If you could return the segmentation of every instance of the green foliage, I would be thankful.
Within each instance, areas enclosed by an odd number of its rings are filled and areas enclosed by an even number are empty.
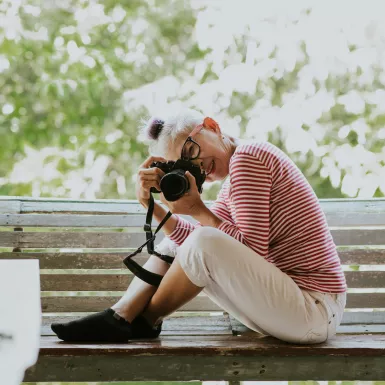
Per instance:
[[[365,74],[359,66],[355,72],[340,74],[331,73],[323,80],[313,78],[314,92],[332,92],[336,98],[315,121],[286,124],[281,120],[267,129],[255,121],[264,111],[259,102],[268,101],[272,116],[290,105],[291,97],[298,94],[300,78],[312,62],[308,43],[299,42],[300,49],[293,68],[281,71],[276,63],[273,70],[249,81],[251,93],[223,74],[233,68],[236,79],[245,69],[242,64],[250,60],[249,44],[261,45],[267,37],[256,35],[245,20],[244,32],[237,31],[230,40],[216,32],[216,20],[203,22],[203,37],[197,38],[197,22],[207,16],[202,9],[194,8],[188,0],[136,0],[116,1],[69,0],[58,2],[27,0],[19,3],[8,0],[0,0],[0,17],[6,22],[0,34],[0,195],[23,195],[92,198],[135,198],[135,172],[147,155],[147,148],[138,138],[138,122],[150,113],[148,100],[170,90],[150,88],[161,79],[175,79],[179,85],[192,84],[188,90],[178,86],[170,101],[178,99],[187,106],[208,111],[217,111],[219,121],[237,121],[240,137],[268,140],[283,149],[302,170],[320,198],[355,196],[360,193],[378,197],[384,196],[385,185],[374,181],[384,175],[385,162],[383,137],[378,134],[385,124],[385,114],[378,111],[376,103],[366,98],[364,112],[353,113],[337,98],[355,90],[363,95],[384,87],[384,70],[373,66],[373,81],[364,83],[359,79]],[[362,146],[368,154],[375,154],[375,160],[344,164],[335,155],[338,149],[344,149],[347,158],[355,158],[354,150]],[[359,187],[344,190],[344,178],[354,177],[357,172],[362,179],[369,175],[374,186],[369,192]],[[261,58],[251,60],[254,69],[265,61],[279,62],[280,49],[276,45]],[[298,149],[292,139],[298,135],[307,135],[314,144],[306,149]],[[202,106],[198,97],[208,92],[206,86],[214,87],[211,104]],[[205,188],[204,199],[214,199],[221,186],[214,184]],[[216,34],[217,43],[204,43],[210,41],[210,33]],[[360,47],[351,43],[348,50],[353,53]],[[312,17],[310,10],[300,17]],[[362,127],[367,130],[365,134],[360,133]],[[346,134],[339,134],[344,126]],[[304,96],[304,102],[312,97]]]

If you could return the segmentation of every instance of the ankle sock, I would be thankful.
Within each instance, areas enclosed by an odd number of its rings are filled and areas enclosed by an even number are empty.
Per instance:
[[[64,323],[53,323],[50,328],[56,333],[59,338],[65,341],[92,342],[126,342],[132,338],[132,327],[130,323],[123,318],[114,316],[115,312],[113,309],[109,308],[100,312],[80,318],[80,319]]]

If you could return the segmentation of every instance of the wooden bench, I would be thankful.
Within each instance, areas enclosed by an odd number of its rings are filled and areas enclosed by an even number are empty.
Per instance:
[[[346,272],[349,291],[346,311],[337,336],[328,342],[317,345],[294,345],[285,343],[270,337],[263,337],[247,329],[202,294],[165,321],[162,334],[158,340],[143,340],[125,344],[72,344],[59,341],[48,327],[53,321],[74,319],[91,312],[99,311],[112,305],[124,293],[132,277],[121,261],[131,249],[143,243],[145,236],[142,230],[145,212],[137,202],[112,200],[85,201],[4,197],[0,201],[0,259],[39,259],[41,271],[41,302],[43,313],[41,348],[37,364],[26,372],[25,381],[157,381],[222,380],[230,381],[251,380],[385,380],[385,200],[322,200],[321,205],[325,213]],[[145,263],[147,255],[135,259]]]

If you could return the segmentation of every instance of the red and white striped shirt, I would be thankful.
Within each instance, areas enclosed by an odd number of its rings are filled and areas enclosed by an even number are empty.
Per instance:
[[[250,142],[252,143],[238,145],[230,160],[229,177],[224,183],[216,201],[209,209],[224,221],[218,228],[247,246],[291,277],[300,288],[329,293],[341,293],[347,290],[344,273],[327,222],[316,195],[305,177],[290,158],[275,146],[269,143]],[[175,229],[168,237],[180,246],[199,223],[194,225],[177,215],[177,224]]]

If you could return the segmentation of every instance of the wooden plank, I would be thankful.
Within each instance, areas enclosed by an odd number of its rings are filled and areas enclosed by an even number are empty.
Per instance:
[[[289,344],[270,337],[260,338],[256,332],[256,336],[212,336],[208,337],[194,336],[182,338],[178,336],[166,336],[153,340],[130,341],[126,344],[75,344],[59,342],[56,337],[42,337],[38,363],[27,371],[24,381],[66,381],[70,382],[93,381],[183,381],[196,380],[215,381],[252,380],[271,381],[276,380],[295,381],[312,379],[317,380],[382,380],[385,376],[385,335],[338,335],[324,344],[308,345]]]
[[[21,202],[17,200],[7,200],[5,201],[0,201],[0,213],[20,213],[21,207]]]
[[[353,245],[384,245],[385,241],[385,229],[374,229],[376,230],[368,229],[349,229],[347,230],[331,230],[331,231],[335,244],[339,246],[346,245],[346,246]]]
[[[346,308],[385,308],[385,293],[348,293],[347,300]]]
[[[40,277],[42,291],[125,291],[134,277],[126,271],[126,274],[122,273],[110,274],[42,274]],[[347,283],[349,288],[385,288],[385,271],[367,271],[363,272],[345,272]],[[121,268],[125,268],[122,264]]]
[[[123,264],[123,259],[130,253],[126,252],[94,252],[90,253],[70,252],[38,252],[30,252],[18,253],[4,252],[0,254],[0,259],[40,259],[40,268],[45,269],[113,269],[122,268]],[[385,265],[385,249],[353,249],[343,249],[338,251],[342,264],[347,265],[358,265],[362,264],[371,265]],[[149,257],[147,253],[143,253],[135,257],[135,261],[141,265],[145,263]]]
[[[42,311],[48,313],[71,312],[91,312],[100,311],[112,306],[114,304],[122,297],[120,296],[72,296],[67,297],[58,296],[52,297],[41,297]],[[205,295],[199,295],[178,310],[183,311],[223,311],[220,307],[213,302]]]
[[[196,327],[225,328],[231,329],[230,318],[233,325],[235,321],[240,324],[240,322],[227,314],[215,314],[207,315],[207,313],[202,313],[198,316],[184,315],[184,313],[178,311],[169,316],[165,321],[163,330],[168,327],[180,330],[192,328]],[[373,311],[361,312],[357,312],[345,311],[343,317],[341,325],[385,325],[385,311],[371,312]],[[92,314],[92,311],[87,313],[79,313],[79,315],[74,315],[74,312],[69,315],[63,313],[59,315],[50,315],[43,313],[42,320],[42,327],[47,329],[52,322],[68,322],[81,317],[85,315]]]
[[[20,206],[20,202],[14,202],[12,207],[1,207],[6,205],[0,201],[0,212],[7,213],[0,215],[0,226],[47,227],[106,227],[108,228],[121,227],[143,226],[145,219],[145,212],[141,213],[139,207],[128,206],[127,210],[132,210],[136,214],[124,215],[114,212],[113,215],[107,212],[101,215],[100,211],[84,211],[90,215],[76,212],[65,214],[60,211],[47,214],[10,214],[13,213],[19,213]],[[371,214],[363,218],[359,215],[350,215],[351,218],[347,221],[345,217],[339,218],[333,213],[329,213],[332,218],[328,218],[328,223],[330,227],[347,226],[365,226],[372,225],[383,226],[385,221],[384,214]],[[193,222],[197,222],[191,216],[181,216]],[[154,227],[157,222],[153,220]]]
[[[283,357],[309,355],[323,356],[328,355],[344,354],[348,356],[360,356],[364,355],[375,357],[381,354],[385,361],[385,335],[372,336],[363,334],[353,335],[338,335],[324,343],[316,344],[290,344],[272,337],[266,337],[256,332],[251,336],[247,337],[223,336],[214,336],[203,342],[197,335],[189,338],[183,338],[170,336],[156,339],[133,342],[129,344],[120,344],[116,343],[106,344],[66,344],[58,343],[57,337],[42,337],[41,353],[50,355],[75,354],[91,356],[103,353],[116,356],[123,355],[127,358],[145,354],[158,355],[170,354],[176,357],[186,355],[194,357],[218,354],[223,355],[238,355],[256,357],[260,355],[266,356]]]
[[[340,325],[337,329],[337,333],[342,334],[384,334],[385,336],[385,325],[383,324],[378,325],[372,324],[368,324],[370,325]]]
[[[40,274],[41,290],[44,291],[125,291],[133,279],[133,274]]]
[[[133,214],[144,213],[147,211],[137,201],[113,200],[85,201],[57,200],[49,200],[44,199],[40,200],[30,200],[22,201],[21,212],[24,213],[78,213],[111,214],[120,213]]]
[[[343,248],[339,248],[338,253],[342,264],[347,265],[385,265],[385,249],[378,249],[370,248],[364,249],[360,248],[356,249],[350,248],[347,249]]]
[[[122,260],[130,253],[128,252],[94,252],[90,253],[64,252],[45,252],[41,253],[37,252],[24,252],[20,253],[4,252],[0,254],[0,259],[39,259],[40,267],[42,269],[113,269],[126,268]],[[135,256],[134,260],[142,266],[150,256],[144,251],[142,254]]]
[[[143,228],[145,221],[145,213],[123,215],[116,213],[114,215],[106,214],[102,215],[91,213],[85,214],[72,213],[70,214],[52,213],[48,214],[0,214],[0,226],[11,226],[34,227],[59,227],[80,228],[84,227],[111,228],[138,227]],[[198,223],[195,219],[190,216],[182,215],[183,218],[188,220],[193,223]],[[155,229],[158,223],[156,220],[152,220],[152,225]]]
[[[145,236],[144,232],[137,233],[99,232],[67,232],[63,233],[57,232],[26,232],[20,233],[0,232],[0,247],[41,248],[125,248],[138,246],[145,241]],[[383,230],[338,230],[332,231],[334,242],[338,245],[382,245],[385,241],[385,229]],[[160,232],[155,241],[158,242],[165,236]]]
[[[382,198],[378,199],[371,199],[367,200],[351,199],[319,200],[327,219],[328,225],[333,227],[342,226],[380,226],[385,224],[385,199]]]
[[[0,197],[0,203],[6,203],[9,201],[19,201],[23,204],[21,212],[25,213],[38,212],[82,212],[87,213],[91,212],[110,213],[145,213],[144,209],[136,200],[77,200],[57,198],[37,198],[15,197]],[[321,199],[320,204],[328,220],[329,226],[369,226],[384,225],[385,203],[385,199],[381,198],[367,199],[347,199]],[[211,205],[212,201],[205,201],[207,206]]]
[[[43,312],[53,313],[56,312],[91,312],[104,310],[106,308],[111,306],[119,300],[122,296],[70,296],[66,297],[62,296],[57,296],[53,297],[41,297]],[[346,308],[385,308],[385,293],[348,293]],[[180,309],[182,311],[221,311],[222,309],[207,297],[202,295],[195,298]]]
[[[231,316],[231,326],[228,317],[221,315],[209,316],[205,316],[199,316],[171,317],[164,320],[162,327],[162,336],[167,335],[223,335],[227,334],[232,335],[232,328],[235,333],[243,334],[246,332],[256,333]],[[380,324],[361,324],[357,325],[351,324],[342,324],[337,328],[337,334],[385,334],[385,323]],[[79,319],[83,316],[49,316],[43,315],[41,331],[41,335],[46,336],[55,335],[50,326],[53,323],[64,323]],[[385,312],[384,315],[383,321],[385,321]]]
[[[351,334],[355,335],[360,334],[380,334],[385,335],[385,325],[383,324],[378,325],[374,324],[369,325],[340,325],[337,329],[337,334]],[[237,335],[241,335],[244,336],[248,335],[252,335],[256,332],[246,326],[239,323],[232,325],[233,333]],[[53,332],[49,335],[55,335]]]
[[[129,252],[96,252],[88,253],[66,252],[45,252],[41,253],[37,252],[24,252],[20,253],[4,252],[0,254],[0,259],[39,259],[40,267],[42,269],[113,269],[126,268],[123,262],[124,258],[129,255]],[[144,251],[142,254],[135,256],[135,261],[141,265],[145,263],[150,256]]]
[[[346,311],[345,311],[343,316],[342,323],[343,324],[385,324],[385,311],[372,311],[364,312],[358,311],[360,312],[352,311],[354,312]]]
[[[6,232],[0,232],[0,247],[38,248],[128,248],[137,247],[144,243],[146,239],[144,232],[140,233],[100,232],[70,232],[66,233],[52,232],[22,232],[18,233]],[[159,233],[156,238],[155,244],[159,243],[164,237],[164,233]]]
[[[385,271],[355,271],[357,272],[350,271],[346,271],[345,274],[348,288],[385,288]]]
[[[0,214],[0,226],[44,227],[91,227],[106,228],[143,227],[145,220],[145,215],[90,215],[58,214]],[[154,219],[153,225],[154,227],[157,223]]]
[[[228,317],[223,315],[206,315],[204,316],[180,316],[167,318],[163,321],[162,330],[162,335],[183,335],[187,336],[198,335],[232,335],[230,323]],[[64,323],[81,318],[78,316],[48,316],[44,315],[42,322],[41,335],[55,335],[55,333],[51,330],[50,325],[55,322]]]
[[[349,356],[345,354],[328,356],[301,355],[294,357],[257,356],[225,355],[218,353],[194,357],[184,355],[170,356],[166,353],[162,355],[148,355],[126,357],[122,354],[118,356],[111,354],[86,356],[82,355],[65,354],[52,356],[47,353],[41,353],[37,364],[26,371],[24,382],[81,382],[150,381],[194,381],[198,379],[202,381],[234,381],[238,379],[245,381],[306,381],[310,378],[314,380],[344,380],[381,381],[385,376],[385,364],[383,356]]]
[[[364,324],[347,324],[343,322],[347,319],[345,316],[351,314],[351,312],[345,312],[343,318],[342,323],[337,329],[337,334],[385,334],[385,312],[382,312],[381,319],[382,322],[377,324],[376,323]],[[253,335],[254,331],[250,329],[235,318],[231,315],[229,315],[230,322],[234,335],[243,335],[247,334],[249,335]]]

